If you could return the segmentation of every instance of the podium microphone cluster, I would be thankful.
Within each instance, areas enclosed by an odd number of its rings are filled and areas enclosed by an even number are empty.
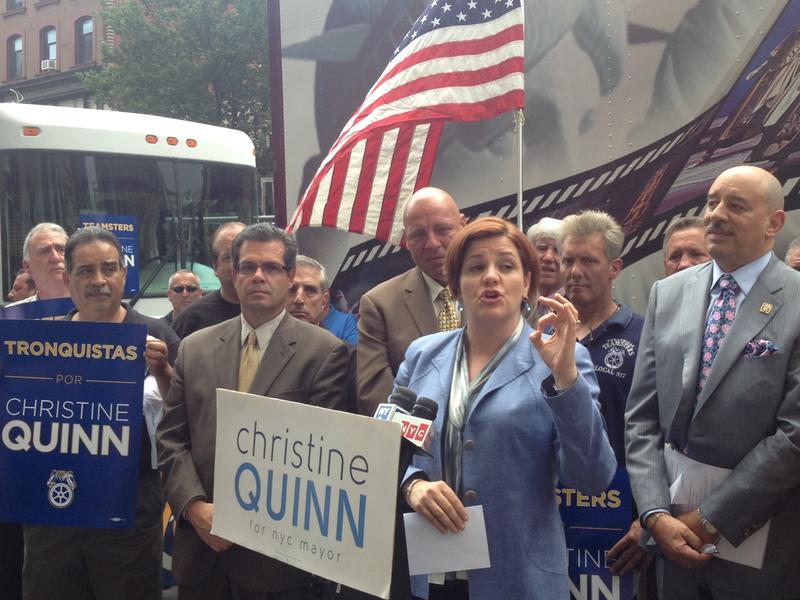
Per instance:
[[[389,402],[380,404],[373,418],[401,423],[401,442],[398,479],[398,491],[408,468],[416,452],[426,452],[434,440],[433,426],[439,406],[431,399],[417,396],[413,390],[398,385],[389,398]],[[404,523],[400,494],[398,493],[395,524],[395,537],[391,585],[389,598],[393,600],[410,598],[411,594]]]

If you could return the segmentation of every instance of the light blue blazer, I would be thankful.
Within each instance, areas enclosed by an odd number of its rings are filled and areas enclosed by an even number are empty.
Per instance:
[[[568,597],[567,552],[554,490],[558,481],[587,493],[601,493],[615,474],[616,462],[606,434],[597,399],[599,390],[588,352],[580,344],[575,348],[579,377],[570,389],[548,398],[542,390],[542,382],[552,374],[528,338],[532,330],[527,323],[518,342],[496,368],[471,407],[464,430],[463,483],[465,506],[482,505],[486,524],[491,568],[469,571],[470,600],[495,600],[502,598],[549,600]],[[407,475],[422,469],[430,481],[443,480],[441,455],[444,426],[458,340],[464,329],[421,337],[410,345],[394,382],[438,403],[432,458],[417,456]],[[427,579],[417,576],[412,583],[413,594],[427,599]]]

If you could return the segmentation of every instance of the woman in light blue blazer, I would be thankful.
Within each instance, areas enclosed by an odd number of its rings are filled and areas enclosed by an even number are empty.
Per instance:
[[[483,505],[491,568],[468,571],[466,583],[462,574],[448,574],[445,585],[430,584],[431,597],[482,600],[568,600],[567,552],[554,489],[557,483],[589,493],[601,493],[609,483],[617,467],[597,404],[598,387],[587,350],[576,345],[577,309],[562,296],[539,299],[552,311],[540,319],[536,332],[524,320],[521,308],[536,285],[539,264],[529,241],[516,227],[501,219],[487,216],[470,224],[453,239],[447,252],[446,267],[451,292],[462,302],[466,324],[464,329],[422,337],[410,345],[395,382],[437,402],[439,408],[435,424],[436,437],[430,457],[416,456],[401,488],[408,505],[443,533],[462,531],[467,521],[465,506]],[[428,597],[427,578],[416,577],[412,588],[415,596]],[[550,337],[542,333],[551,326],[555,332]]]

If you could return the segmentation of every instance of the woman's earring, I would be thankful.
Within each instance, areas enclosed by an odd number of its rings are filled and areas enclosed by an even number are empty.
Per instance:
[[[527,319],[532,311],[532,307],[527,298],[523,298],[521,302],[521,310],[523,318]]]

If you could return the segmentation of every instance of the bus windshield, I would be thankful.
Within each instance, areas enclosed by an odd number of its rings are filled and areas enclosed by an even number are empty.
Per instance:
[[[248,165],[207,159],[198,151],[199,160],[157,155],[149,147],[125,153],[125,134],[121,132],[116,151],[90,150],[91,142],[78,137],[80,132],[73,128],[74,146],[68,140],[40,141],[35,149],[9,148],[0,140],[0,250],[4,296],[22,262],[22,242],[30,228],[43,221],[58,223],[70,233],[84,225],[88,214],[134,219],[138,236],[137,261],[140,287],[149,283],[143,293],[144,297],[165,296],[169,276],[178,269],[187,268],[197,273],[206,292],[220,287],[211,267],[209,237],[220,224],[230,221],[251,222],[258,213],[256,174],[251,149]],[[250,149],[253,144],[243,134],[214,127],[192,124],[198,129],[224,137],[232,133],[243,136]],[[206,144],[219,154],[221,144],[212,145],[210,137]],[[144,131],[136,135],[144,147]],[[140,115],[127,115],[133,118],[153,118]]]

